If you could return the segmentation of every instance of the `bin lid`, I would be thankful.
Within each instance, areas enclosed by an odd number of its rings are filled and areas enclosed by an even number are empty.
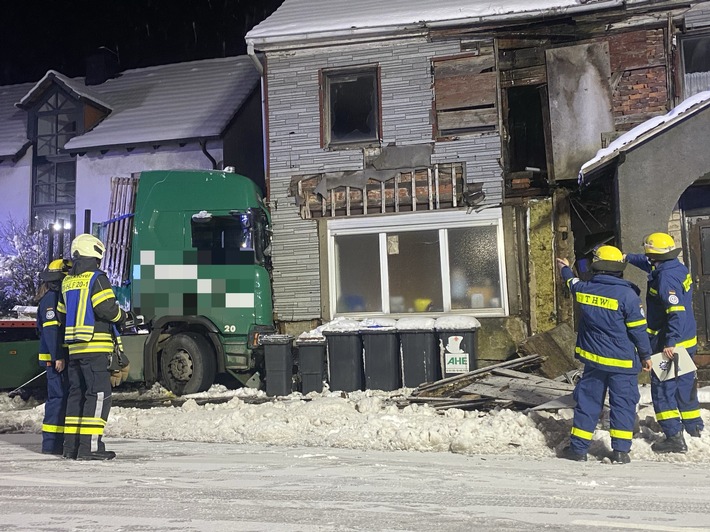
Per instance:
[[[322,331],[324,334],[331,333],[337,334],[358,332],[360,328],[360,321],[347,318],[338,317],[322,326]]]
[[[399,331],[432,331],[435,327],[435,319],[427,317],[404,317],[397,320],[396,327]]]
[[[477,329],[481,327],[480,322],[475,317],[466,315],[445,315],[436,319],[435,329],[440,330],[464,330]]]
[[[360,321],[360,332],[368,333],[369,332],[383,332],[387,331],[391,332],[396,330],[396,320],[391,318],[368,318]]]
[[[324,344],[326,341],[325,337],[321,335],[312,335],[304,331],[296,340],[296,345],[305,345]]]
[[[294,337],[290,335],[284,334],[272,334],[270,335],[265,335],[260,337],[260,343],[265,345],[286,344],[293,342]]]

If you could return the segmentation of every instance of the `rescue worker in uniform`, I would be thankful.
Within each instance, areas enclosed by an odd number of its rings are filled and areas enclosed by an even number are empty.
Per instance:
[[[671,236],[665,233],[653,233],[644,238],[644,254],[626,254],[626,261],[648,273],[646,300],[648,320],[648,332],[654,353],[663,351],[668,358],[672,359],[676,347],[683,346],[693,358],[697,350],[697,330],[692,304],[692,279],[687,269],[677,258],[680,252]],[[685,374],[662,382],[653,372],[651,376],[651,392],[656,418],[667,438],[652,445],[652,449],[657,453],[686,452],[687,446],[683,434],[683,428],[693,437],[700,437],[704,426],[701,416],[695,383],[696,373]]]
[[[645,332],[646,323],[637,286],[621,277],[626,264],[620,249],[605,244],[595,250],[592,265],[593,275],[588,282],[575,277],[566,259],[556,259],[561,275],[579,306],[580,315],[575,357],[584,364],[584,372],[574,391],[576,403],[569,445],[563,449],[560,457],[577,461],[586,461],[593,434],[604,405],[605,395],[609,392],[612,463],[628,463],[636,417],[636,407],[640,397],[638,386],[638,373],[642,367],[645,372],[651,369],[651,345]]]
[[[69,354],[69,391],[65,424],[64,457],[82,460],[108,460],[115,457],[115,452],[106,450],[102,437],[111,406],[111,387],[108,357],[114,350],[113,326],[123,324],[127,314],[119,307],[107,276],[98,268],[106,247],[100,240],[90,234],[80,234],[71,243],[73,265],[62,285],[62,299],[58,309],[64,314],[65,336]]]
[[[60,258],[52,261],[40,274],[41,283],[38,292],[37,326],[39,334],[39,365],[46,370],[47,394],[42,430],[42,453],[47,454],[61,455],[63,451],[65,413],[68,389],[67,373],[65,369],[67,361],[67,349],[64,345],[64,329],[60,322],[57,309],[60,298],[61,284],[71,266],[71,262]]]

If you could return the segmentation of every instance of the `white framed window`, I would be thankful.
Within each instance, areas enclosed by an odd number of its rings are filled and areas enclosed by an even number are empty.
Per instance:
[[[490,209],[477,213],[466,214],[466,210],[406,214],[352,219],[334,219],[327,222],[329,301],[331,316],[455,312],[460,311],[479,316],[504,316],[508,313],[501,209]]]
[[[380,92],[379,71],[377,65],[345,69],[325,70],[321,71],[321,86],[323,103],[321,121],[323,142],[326,147],[342,147],[378,145],[381,137],[380,110]]]

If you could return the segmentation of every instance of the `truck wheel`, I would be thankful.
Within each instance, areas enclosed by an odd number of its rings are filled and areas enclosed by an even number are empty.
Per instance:
[[[177,395],[189,394],[205,391],[213,384],[216,372],[216,361],[213,348],[201,334],[189,332],[174,335],[167,340],[161,356],[161,384],[166,388]]]

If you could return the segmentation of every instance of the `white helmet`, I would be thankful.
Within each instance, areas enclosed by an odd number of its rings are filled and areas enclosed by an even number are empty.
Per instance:
[[[71,252],[73,259],[78,256],[85,257],[91,257],[99,259],[102,259],[105,251],[105,246],[99,239],[89,234],[80,234],[72,241],[71,248]]]

